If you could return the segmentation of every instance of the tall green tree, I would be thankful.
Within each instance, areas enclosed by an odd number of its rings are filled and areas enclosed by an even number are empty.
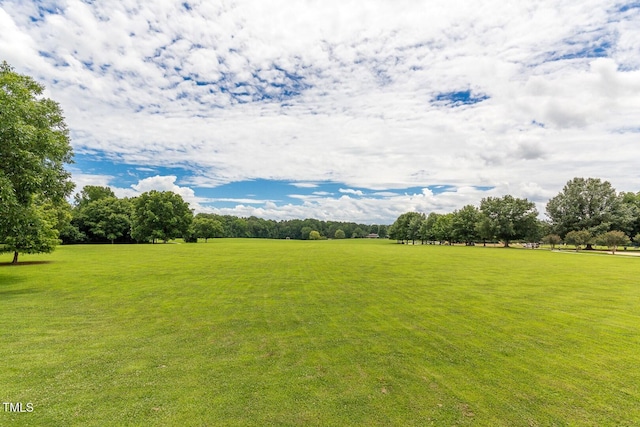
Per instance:
[[[60,203],[73,191],[73,184],[70,180],[70,174],[64,168],[65,163],[71,163],[73,155],[69,140],[68,131],[61,109],[57,103],[42,96],[44,87],[30,77],[16,73],[5,61],[0,66],[0,188],[0,241],[5,243],[1,250],[14,252],[14,262],[18,262],[18,253],[50,252],[57,241],[56,230],[43,216],[43,210],[36,203]],[[47,244],[35,244],[28,236]]]
[[[635,193],[631,192],[624,192],[619,195],[621,197],[623,205],[626,210],[629,217],[629,226],[627,230],[627,235],[631,237],[635,236],[636,234],[640,233],[640,192]]]
[[[486,237],[492,236],[502,241],[505,247],[509,246],[510,242],[525,238],[536,232],[539,227],[539,223],[537,219],[538,213],[533,202],[531,202],[526,199],[515,198],[509,194],[501,198],[489,197],[482,200],[480,205],[481,217],[478,230]]]
[[[615,229],[627,229],[632,219],[627,208],[609,182],[593,178],[574,178],[565,185],[562,191],[548,202],[546,206],[546,212],[551,221],[553,230],[563,238],[568,232],[573,231],[587,230],[594,236]],[[591,244],[586,246],[589,250]]]
[[[396,220],[392,226],[393,237],[397,240],[407,241],[411,240],[414,244],[416,239],[420,239],[420,231],[422,222],[425,218],[424,214],[416,212],[407,212],[400,215]]]
[[[218,220],[211,218],[198,215],[193,219],[193,227],[196,238],[204,238],[206,243],[209,238],[222,237],[224,232],[222,224]]]
[[[480,218],[480,213],[477,207],[471,205],[467,205],[462,208],[453,212],[452,225],[454,240],[465,242],[466,246],[472,244],[480,238],[480,235],[477,229],[477,225]]]
[[[93,201],[87,204],[82,210],[82,215],[87,232],[90,236],[94,236],[99,239],[105,239],[109,241],[113,244],[115,240],[125,237],[129,238],[131,227],[131,220],[133,212],[133,205],[129,199],[119,199],[115,197],[104,197]]]
[[[453,221],[454,215],[455,214],[451,213],[438,215],[433,226],[432,231],[433,235],[437,241],[441,244],[447,242],[452,245],[454,237]]]
[[[132,225],[132,237],[138,241],[150,241],[154,243],[158,240],[166,241],[187,235],[193,218],[193,214],[188,203],[183,200],[181,196],[170,191],[162,191],[152,190],[142,194],[134,200],[134,211]]]

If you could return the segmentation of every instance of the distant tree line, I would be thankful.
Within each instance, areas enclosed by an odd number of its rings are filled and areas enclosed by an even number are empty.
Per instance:
[[[322,221],[314,219],[274,221],[255,217],[244,218],[228,215],[221,215],[202,213],[195,215],[181,196],[172,192],[151,191],[134,198],[118,198],[109,187],[95,186],[85,186],[80,193],[75,195],[73,206],[68,207],[67,212],[68,222],[60,229],[60,237],[64,243],[119,243],[167,241],[171,239],[182,238],[188,242],[196,242],[200,239],[223,238],[257,238],[313,240],[332,238],[362,238],[374,233],[386,238],[387,225],[368,225],[351,222]]]
[[[535,243],[543,242],[554,246],[563,243],[573,245],[578,249],[582,247],[589,249],[595,244],[610,247],[614,253],[618,247],[630,245],[632,239],[640,245],[640,193],[625,192],[617,193],[609,182],[594,178],[575,178],[566,184],[562,191],[545,205],[548,220],[540,220],[534,203],[524,199],[515,198],[509,195],[501,197],[490,197],[482,199],[479,206],[469,205],[447,214],[409,212],[401,214],[388,230],[389,237],[401,242],[450,244],[457,242],[469,245],[479,242],[502,242],[505,248],[515,241]]]

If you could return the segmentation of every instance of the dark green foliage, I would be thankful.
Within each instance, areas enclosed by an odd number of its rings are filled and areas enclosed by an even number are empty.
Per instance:
[[[187,204],[180,195],[169,191],[158,191],[154,190],[144,193],[135,199],[131,234],[134,239],[140,242],[154,242],[158,240],[166,241],[180,237],[187,236],[194,215]]]
[[[204,238],[205,242],[210,238],[222,237],[224,232],[223,227],[221,222],[212,218],[201,216],[199,213],[194,219],[192,224],[194,232],[194,236],[197,238]]]
[[[0,66],[0,241],[14,252],[14,262],[18,262],[18,253],[50,252],[57,242],[56,220],[45,218],[45,204],[60,205],[73,189],[69,174],[64,168],[65,163],[71,163],[73,154],[69,141],[68,132],[61,109],[57,103],[42,96],[44,88],[30,77],[15,73],[7,63],[3,61]]]
[[[510,242],[525,238],[536,233],[538,228],[537,211],[534,203],[524,199],[515,198],[512,196],[508,195],[501,198],[489,197],[482,200],[480,206],[480,210],[482,214],[480,229],[486,237],[494,237],[503,242],[505,247],[508,247]]]
[[[4,240],[4,245],[0,245],[0,253],[7,252],[14,252],[14,264],[18,259],[18,253],[32,254],[37,253],[49,253],[53,251],[59,242],[58,237],[58,232],[55,228],[55,212],[51,211],[46,211],[43,206],[33,204],[26,206],[21,206],[12,212],[13,217],[11,226]]]
[[[454,214],[449,213],[447,214],[442,214],[437,216],[433,225],[431,232],[436,241],[440,242],[441,244],[447,242],[452,245],[455,232],[453,226],[453,222]]]
[[[88,185],[84,186],[80,193],[78,193],[74,196],[74,200],[76,207],[81,208],[85,207],[91,203],[102,199],[109,198],[116,198],[116,195],[110,187]]]
[[[408,213],[401,214],[394,223],[391,228],[390,237],[399,241],[412,241],[414,244],[416,240],[422,240],[420,230],[426,216],[422,213],[414,212],[406,212]]]
[[[125,237],[130,237],[131,223],[131,218],[133,210],[133,204],[127,199],[118,199],[114,197],[104,197],[91,202],[81,209],[85,227],[89,235],[94,236],[100,239],[106,239],[112,243],[116,240]]]
[[[468,245],[479,240],[480,236],[477,228],[477,224],[480,218],[480,212],[474,205],[467,205],[459,210],[453,212],[453,216],[451,224],[454,240],[464,242]]]
[[[588,230],[594,235],[614,229],[627,229],[632,221],[632,214],[609,182],[593,178],[575,178],[566,184],[562,191],[547,203],[546,212],[550,219],[554,231],[562,237],[571,231]]]

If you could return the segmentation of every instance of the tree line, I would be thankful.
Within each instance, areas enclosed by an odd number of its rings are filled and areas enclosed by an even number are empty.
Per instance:
[[[632,240],[640,244],[640,192],[617,192],[609,182],[594,178],[575,178],[568,182],[560,193],[547,202],[546,209],[547,220],[540,220],[534,202],[508,195],[501,197],[489,197],[482,199],[479,206],[469,205],[453,212],[444,214],[411,212],[402,213],[391,226],[388,232],[390,238],[403,242],[412,242],[450,244],[458,242],[470,245],[480,242],[502,242],[506,248],[515,241],[534,243],[543,242],[554,246],[563,242],[575,246],[577,250],[582,247],[589,249],[595,244],[611,247],[614,253],[617,247],[630,245]]]
[[[170,192],[151,191],[134,198],[118,198],[109,187],[95,186],[85,186],[80,193],[75,195],[73,205],[68,208],[69,221],[59,232],[63,243],[119,243],[168,241],[179,237],[188,242],[196,242],[200,239],[221,238],[259,238],[286,239],[361,238],[373,233],[386,235],[386,226],[358,224],[353,222],[322,221],[315,219],[298,219],[277,221],[253,217],[245,218],[228,215],[200,213],[194,216],[192,211],[180,195]]]

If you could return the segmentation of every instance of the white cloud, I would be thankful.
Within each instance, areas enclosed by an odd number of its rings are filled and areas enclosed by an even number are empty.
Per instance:
[[[365,194],[360,190],[348,189],[344,189],[340,188],[339,191],[341,193],[346,194],[350,194],[359,196],[363,196]]]
[[[46,84],[50,96],[62,104],[77,152],[90,151],[139,168],[184,167],[191,173],[179,179],[159,175],[118,191],[131,195],[153,186],[180,191],[196,203],[203,202],[192,189],[251,179],[270,179],[293,182],[297,188],[310,188],[318,182],[333,182],[343,186],[388,192],[371,196],[355,190],[343,194],[359,197],[335,198],[320,193],[300,206],[268,204],[260,208],[265,215],[305,215],[311,213],[378,217],[406,208],[455,209],[481,194],[468,189],[484,186],[537,200],[557,193],[574,175],[607,178],[618,190],[637,191],[638,174],[629,160],[640,156],[637,142],[640,92],[640,8],[616,6],[604,0],[569,3],[551,0],[541,2],[389,1],[218,1],[160,2],[103,1],[90,3],[74,0],[38,2],[6,0],[0,6],[0,57]],[[389,190],[452,184],[456,192],[393,197]],[[487,98],[468,105],[452,104],[447,97],[466,93]],[[255,212],[255,205],[246,201],[237,210]]]

